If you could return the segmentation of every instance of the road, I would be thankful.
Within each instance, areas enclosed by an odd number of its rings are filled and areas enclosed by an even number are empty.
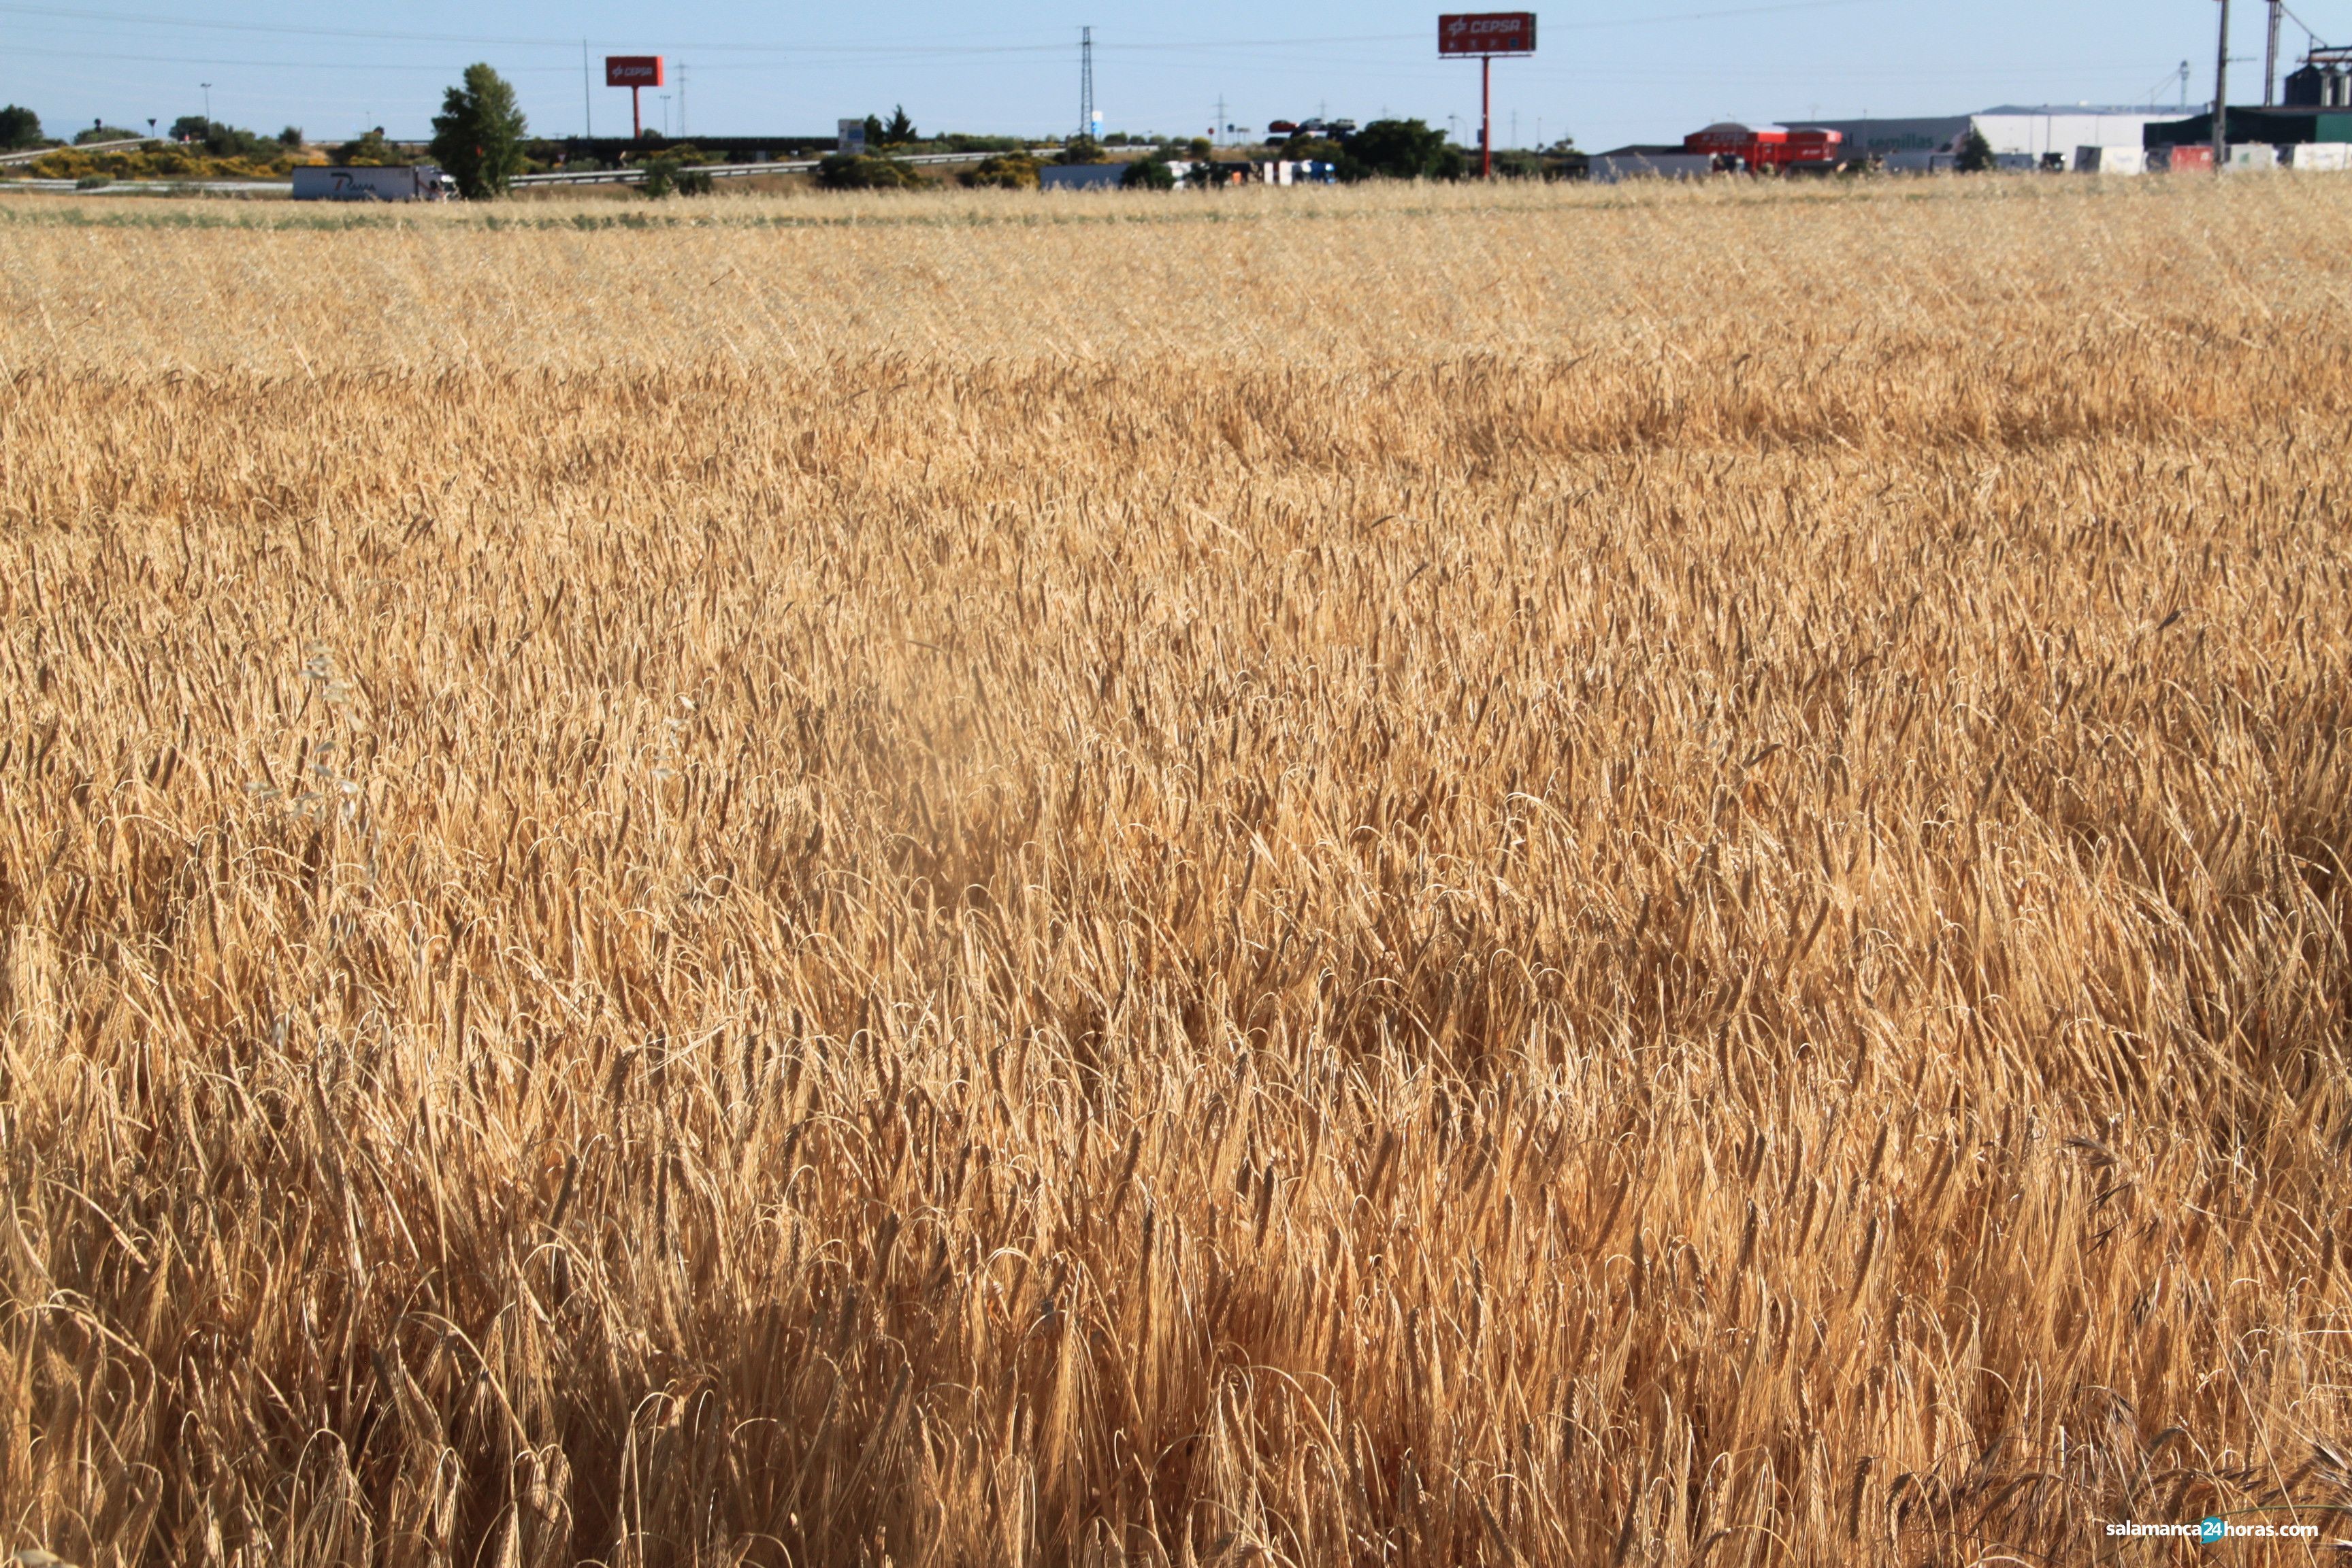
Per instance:
[[[112,195],[221,195],[290,196],[291,182],[247,181],[211,181],[127,180],[85,188],[78,181],[63,179],[0,179],[0,193],[26,192]]]
[[[56,152],[72,152],[93,153],[140,147],[163,139],[152,137],[137,137],[60,147],[43,147],[0,153],[0,166],[29,163]]]

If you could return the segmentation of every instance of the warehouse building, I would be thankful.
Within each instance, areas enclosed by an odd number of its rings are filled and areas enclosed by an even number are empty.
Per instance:
[[[2147,126],[2173,118],[2178,112],[2138,107],[2005,105],[1969,114],[1933,117],[1790,121],[1795,128],[1835,130],[1843,134],[1843,152],[1847,159],[1875,159],[1890,170],[1921,172],[1953,168],[1960,145],[1971,128],[1981,132],[2003,168],[2046,167],[2053,157],[2071,165],[2077,147],[2142,146]]]
[[[2261,144],[2282,148],[2315,144],[2341,144],[2352,142],[2352,107],[2299,106],[2286,107],[2230,107],[2225,128],[2231,144]],[[2158,147],[2210,145],[2212,139],[2212,117],[2210,111],[2187,118],[2153,122],[2144,131],[2143,144],[2152,150]]]

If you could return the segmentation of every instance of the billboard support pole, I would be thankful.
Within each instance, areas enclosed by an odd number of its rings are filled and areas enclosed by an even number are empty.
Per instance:
[[[1493,56],[1482,56],[1481,178],[1490,180],[1492,176],[1491,93],[1491,68]]]
[[[1441,58],[1479,58],[1481,68],[1481,110],[1479,141],[1479,178],[1493,178],[1492,63],[1495,58],[1531,57],[1536,52],[1536,14],[1529,12],[1441,15],[1438,19],[1438,52]]]
[[[632,95],[632,109],[633,140],[642,140],[642,126],[640,110],[639,88],[633,84],[631,88]]]

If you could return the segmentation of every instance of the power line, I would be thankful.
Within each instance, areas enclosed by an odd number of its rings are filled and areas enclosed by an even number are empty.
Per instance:
[[[398,71],[456,74],[466,68],[464,63],[404,63],[376,60],[342,62],[233,58],[179,55],[163,56],[11,45],[6,52],[10,55],[99,61],[236,67],[285,70]],[[502,75],[563,73],[569,75],[572,68],[568,66],[503,68]]]
[[[48,17],[74,21],[286,36],[519,47],[572,47],[577,37],[457,35],[231,21],[0,2],[0,14]],[[833,45],[685,40],[671,47],[706,51],[730,51],[844,57],[898,58],[923,55],[1055,53],[1066,44]],[[1779,0],[1769,4],[1713,8],[1654,16],[1556,23],[1549,31],[1600,30],[1881,4],[1884,0]],[[1425,41],[1426,32],[1224,40],[1189,39],[1164,43],[1105,44],[1103,48],[1129,53],[1316,47],[1352,44]]]
[[[2281,6],[2286,16],[2305,31],[2307,38],[2315,46],[2323,47],[2319,41],[2319,37],[2314,28],[2289,6]]]

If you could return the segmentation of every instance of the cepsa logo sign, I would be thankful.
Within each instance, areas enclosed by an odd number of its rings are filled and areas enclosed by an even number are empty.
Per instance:
[[[1439,18],[1440,56],[1528,55],[1536,52],[1536,15],[1532,13],[1448,14]]]
[[[607,87],[627,87],[632,88],[658,87],[665,84],[662,56],[644,57],[606,57]]]

